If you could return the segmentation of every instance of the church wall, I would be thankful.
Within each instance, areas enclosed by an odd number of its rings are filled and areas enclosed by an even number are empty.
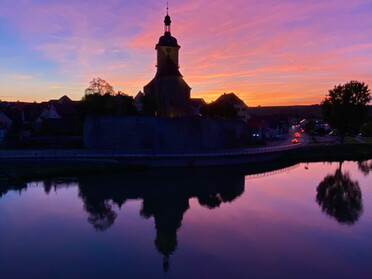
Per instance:
[[[244,122],[221,119],[213,119],[193,117],[174,118],[158,117],[114,116],[90,115],[86,117],[84,128],[84,142],[85,148],[92,149],[118,149],[131,153],[145,152],[145,153],[157,151],[164,152],[192,152],[241,147],[246,141],[248,134]]]
[[[190,100],[190,88],[182,78],[177,76],[165,76],[163,77],[157,77],[147,85],[144,88],[144,93],[146,96],[150,96],[154,98],[160,106],[160,111],[158,111],[158,115],[171,117],[176,116],[188,116],[192,115],[192,112]],[[176,112],[178,113],[172,113],[172,111]]]

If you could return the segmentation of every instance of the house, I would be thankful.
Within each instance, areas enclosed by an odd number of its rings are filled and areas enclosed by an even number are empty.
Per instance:
[[[64,96],[57,100],[51,100],[47,102],[44,102],[40,104],[41,110],[40,114],[36,121],[39,122],[46,119],[53,119],[72,118],[76,118],[77,116],[77,111],[76,106],[77,102],[72,101],[70,98],[65,95],[66,96]]]
[[[232,105],[235,109],[237,113],[237,118],[242,121],[247,122],[250,118],[250,116],[248,112],[248,107],[244,102],[244,101],[239,98],[235,93],[223,93],[215,102],[215,103],[219,103]]]
[[[34,127],[36,131],[49,134],[60,135],[74,134],[77,128],[78,116],[76,104],[78,103],[73,101],[66,96],[64,96],[57,100],[51,100],[40,104],[41,112],[35,122]]]

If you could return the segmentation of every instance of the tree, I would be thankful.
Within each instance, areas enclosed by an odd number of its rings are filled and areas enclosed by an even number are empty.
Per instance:
[[[115,94],[114,88],[107,82],[104,80],[98,77],[99,78],[93,78],[92,82],[91,80],[90,82],[90,86],[85,90],[85,94],[96,94],[103,95],[107,94],[111,95]]]
[[[133,97],[129,96],[119,90],[116,94],[113,88],[109,83],[104,80],[100,78],[92,78],[94,79],[90,82],[90,86],[86,89],[83,97],[78,106],[78,110],[81,118],[83,120],[86,114],[95,114],[118,115],[137,115],[137,110],[133,103]]]
[[[106,110],[107,114],[116,115],[135,115],[138,113],[136,108],[133,104],[133,100],[134,101],[133,97],[119,91],[116,95],[112,96],[111,95],[108,101]]]
[[[337,129],[342,144],[346,133],[350,133],[357,132],[367,115],[368,104],[371,100],[370,90],[364,82],[351,81],[343,85],[339,85],[329,90],[329,93],[321,103],[321,108],[324,120],[330,124],[332,128]]]
[[[361,130],[361,132],[362,136],[366,136],[368,137],[372,136],[372,122],[370,121],[362,125]]]
[[[154,116],[159,108],[159,106],[155,99],[152,97],[147,95],[143,95],[141,98],[142,108],[143,114],[149,116]]]
[[[82,116],[86,114],[107,114],[107,104],[111,96],[111,95],[107,94],[101,95],[98,93],[92,93],[88,94],[85,94],[84,96],[78,105],[78,109]]]
[[[315,127],[315,122],[311,120],[309,121],[305,124],[304,129],[307,134],[313,134]]]

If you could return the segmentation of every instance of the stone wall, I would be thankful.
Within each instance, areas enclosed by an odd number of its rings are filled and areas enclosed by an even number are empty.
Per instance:
[[[242,147],[247,140],[248,136],[246,125],[240,121],[191,117],[174,118],[160,117],[123,116],[87,115],[84,126],[84,147],[90,149],[118,149],[130,152],[144,152],[161,151],[168,152],[175,151],[191,152]]]

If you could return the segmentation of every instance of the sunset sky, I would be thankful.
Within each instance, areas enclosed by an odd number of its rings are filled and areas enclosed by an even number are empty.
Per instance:
[[[201,97],[210,102],[224,92],[234,92],[250,106],[309,104],[319,103],[334,85],[352,80],[364,81],[372,88],[372,0],[187,0],[169,0],[169,12],[172,19],[172,35],[176,37],[180,46],[180,67],[185,80],[192,88],[192,97]],[[138,0],[0,0],[0,100],[40,101],[58,98],[66,94],[76,101],[81,98],[93,77],[101,77],[113,85],[115,89],[134,95],[155,76],[156,53],[154,48],[163,31],[166,1]]]

